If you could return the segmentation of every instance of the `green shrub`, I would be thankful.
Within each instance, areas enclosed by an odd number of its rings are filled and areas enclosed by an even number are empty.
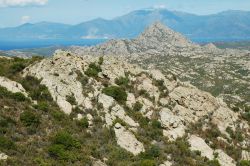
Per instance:
[[[143,106],[143,104],[141,104],[141,103],[137,101],[134,105],[133,107],[133,111],[137,112],[141,110]]]
[[[26,97],[20,92],[16,92],[18,93],[15,93],[12,95],[14,100],[21,102],[25,101],[26,99]]]
[[[62,132],[58,132],[52,140],[53,144],[63,145],[66,149],[77,148],[81,147],[80,146],[80,145],[79,141],[78,141],[71,136],[71,134],[69,134],[69,133],[65,131],[60,131]]]
[[[85,117],[83,118],[82,119],[78,121],[78,125],[83,128],[88,128],[89,127],[89,123],[87,118]]]
[[[117,85],[127,87],[129,83],[129,81],[128,77],[118,77],[120,78],[116,78],[115,81],[115,82]]]
[[[90,77],[97,77],[99,72],[103,71],[102,70],[100,66],[95,64],[96,63],[91,63],[89,66],[89,67],[85,72],[86,75]]]
[[[53,144],[55,145],[51,145],[48,150],[50,156],[54,158],[56,158],[62,160],[75,160],[71,157],[73,157],[70,152],[66,150],[64,146],[59,144]]]
[[[72,105],[77,105],[76,99],[75,98],[73,94],[71,95],[67,95],[66,97],[66,101],[67,101]]]
[[[47,112],[49,110],[49,106],[48,103],[44,102],[39,102],[37,106],[36,105],[36,109]]]
[[[246,112],[242,114],[242,118],[249,122],[250,122],[250,112]]]
[[[157,120],[152,120],[152,127],[156,129],[161,129],[162,128],[161,123]]]
[[[58,121],[61,121],[66,118],[64,117],[66,116],[63,112],[58,110],[59,111],[52,111],[52,113],[51,113],[54,119]]]
[[[12,64],[10,67],[10,69],[11,73],[15,74],[22,71],[25,67],[26,67],[24,63],[20,62],[19,62]]]
[[[154,145],[147,150],[146,151],[143,155],[143,158],[147,159],[151,159],[159,157],[161,152],[160,153],[160,148],[158,146]]]
[[[220,164],[218,160],[214,159],[215,160],[211,160],[207,162],[207,165],[210,166],[220,166]]]
[[[156,166],[156,164],[154,160],[150,160],[146,159],[148,160],[143,160],[140,162],[140,166]]]
[[[33,126],[35,127],[39,125],[40,123],[40,117],[35,113],[31,111],[26,111],[22,113],[21,113],[20,117],[20,121],[26,126]]]
[[[103,93],[114,98],[116,101],[121,102],[125,102],[127,99],[127,94],[121,87],[115,86],[109,86],[111,87],[107,87],[102,90]]]
[[[234,107],[231,109],[235,112],[239,112],[240,111],[239,107]]]
[[[0,136],[0,150],[6,149],[5,150],[13,149],[15,146],[14,142],[11,140],[3,136]]]
[[[250,161],[245,160],[241,160],[238,165],[239,166],[250,166]]]
[[[101,65],[103,64],[104,58],[102,56],[100,57],[99,58],[98,64]]]

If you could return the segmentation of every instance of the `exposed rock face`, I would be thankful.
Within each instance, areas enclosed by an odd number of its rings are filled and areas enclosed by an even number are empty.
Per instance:
[[[206,157],[211,160],[215,158],[214,154],[216,154],[218,155],[217,158],[219,162],[222,166],[235,166],[236,164],[236,162],[230,157],[225,153],[222,150],[218,149],[214,151],[207,145],[203,139],[194,135],[193,135],[191,136],[190,136],[189,140],[188,140],[191,146],[191,150],[195,150],[200,151],[202,156]]]
[[[7,160],[8,158],[8,156],[6,154],[2,153],[0,153],[0,160]]]
[[[9,80],[9,79],[4,77],[0,77],[0,86],[4,87],[9,91],[13,93],[19,93],[17,92],[21,93],[27,97],[28,96],[25,90],[22,86],[22,85],[14,81]]]
[[[54,57],[45,59],[38,63],[25,69],[24,75],[31,75],[43,80],[41,83],[47,86],[53,98],[64,112],[70,114],[73,108],[77,106],[83,111],[74,119],[80,119],[86,116],[90,125],[94,125],[93,118],[89,113],[94,110],[97,110],[97,114],[104,120],[104,125],[110,128],[114,127],[117,143],[119,146],[136,155],[145,150],[143,144],[135,136],[141,127],[134,116],[128,113],[128,108],[132,110],[136,103],[140,103],[140,107],[137,113],[143,117],[146,117],[150,122],[153,118],[157,120],[161,123],[163,130],[163,135],[173,141],[179,137],[183,137],[187,133],[186,129],[192,124],[202,120],[203,122],[202,127],[206,127],[212,123],[218,127],[223,132],[230,126],[233,130],[240,121],[238,114],[229,109],[223,101],[217,99],[208,93],[203,92],[189,84],[180,82],[170,76],[166,76],[157,70],[147,71],[120,59],[112,56],[105,56],[101,64],[98,63],[100,59],[98,57],[80,56],[75,55],[69,52],[57,51]],[[114,98],[103,93],[103,89],[108,86],[117,86],[115,79],[126,76],[129,80],[129,88],[123,87],[128,95],[127,100],[121,103]],[[96,77],[91,77],[86,74],[86,71],[89,67],[91,63],[99,64],[101,70]],[[204,155],[211,156],[211,153],[206,152],[205,142],[199,139],[195,142],[196,137],[192,137],[191,142],[200,144],[192,147],[205,146],[199,150],[204,151]],[[74,96],[77,102],[73,105],[66,100],[68,95]],[[244,127],[249,128],[246,124]],[[222,158],[225,155],[221,154]]]
[[[213,152],[218,154],[218,159],[219,163],[223,166],[236,166],[236,162],[224,152],[222,150],[218,149],[219,150],[216,150]]]
[[[140,153],[145,151],[143,144],[137,140],[133,134],[129,131],[126,130],[121,124],[117,123],[114,128],[117,139],[117,144],[121,146],[121,147],[134,154],[134,155],[138,155]]]
[[[172,163],[168,161],[165,161],[164,163],[159,166],[172,166]]]
[[[205,142],[203,139],[194,135],[191,135],[188,141],[189,141],[189,142],[191,146],[191,150],[196,151],[194,150],[199,151],[201,152],[201,156],[207,157],[208,159],[212,160],[214,158],[213,151]]]
[[[218,91],[221,97],[223,97],[228,103],[233,104],[240,102],[249,103],[250,91],[249,89],[250,85],[250,64],[249,51],[243,50],[223,49],[219,49],[211,43],[204,46],[200,46],[193,43],[180,34],[157,22],[145,30],[146,31],[133,40],[113,40],[97,46],[89,47],[73,47],[69,50],[79,55],[83,55],[87,54],[92,55],[113,55],[121,57],[126,57],[128,61],[141,65],[146,68],[153,66],[165,72],[171,72],[178,76],[181,80],[190,82],[201,89],[214,93]],[[223,85],[223,82],[227,82],[228,85]],[[232,95],[228,95],[228,90]],[[245,87],[243,88],[237,88],[239,87]]]
[[[249,152],[245,150],[243,150],[242,153],[242,160],[245,160],[250,161],[250,152]]]

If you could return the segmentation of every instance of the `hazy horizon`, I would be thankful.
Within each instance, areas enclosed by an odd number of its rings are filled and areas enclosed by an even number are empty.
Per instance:
[[[9,27],[13,27],[21,25],[25,23],[52,22],[68,24],[74,25],[83,22],[98,18],[108,19],[112,19],[123,15],[133,11],[138,10],[150,8],[157,9],[166,9],[172,11],[178,11],[200,15],[207,15],[214,14],[225,11],[229,10],[233,10],[250,11],[250,1],[242,0],[234,1],[236,0],[223,0],[219,2],[215,0],[206,1],[196,0],[181,0],[177,2],[170,0],[163,0],[147,1],[139,0],[135,2],[131,0],[120,0],[119,2],[115,0],[106,0],[105,2],[100,0],[73,0],[75,1],[57,0],[10,0],[6,1],[4,0],[0,0],[0,10],[1,14],[0,19],[1,19],[0,28]]]

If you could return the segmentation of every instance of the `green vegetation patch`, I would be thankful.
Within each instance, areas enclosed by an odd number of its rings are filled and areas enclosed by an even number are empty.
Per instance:
[[[103,93],[114,98],[117,101],[121,103],[122,103],[126,102],[127,98],[127,94],[125,90],[123,88],[116,86],[109,86],[111,87],[107,87],[102,90]]]

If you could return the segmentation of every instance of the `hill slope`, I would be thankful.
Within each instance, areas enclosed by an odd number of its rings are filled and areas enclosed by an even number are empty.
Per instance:
[[[222,101],[205,92],[201,91],[190,84],[181,82],[171,75],[164,76],[159,70],[144,70],[137,66],[128,63],[123,59],[110,56],[101,57],[85,56],[78,56],[69,52],[57,51],[53,57],[41,60],[35,60],[7,59],[0,64],[5,66],[6,70],[1,73],[0,86],[0,113],[2,128],[0,151],[4,157],[0,161],[5,165],[14,165],[18,163],[24,165],[34,165],[38,164],[53,165],[106,165],[194,165],[213,165],[232,166],[245,160],[245,154],[250,154],[245,149],[249,149],[249,122],[245,121],[240,113],[234,112]],[[23,64],[24,70],[18,69],[12,74],[7,74],[16,69],[16,64]]]

